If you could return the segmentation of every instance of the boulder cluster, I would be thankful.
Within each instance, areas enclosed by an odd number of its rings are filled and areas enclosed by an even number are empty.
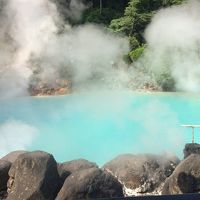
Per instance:
[[[122,186],[116,178],[106,171],[99,168],[96,164],[83,159],[62,163],[57,163],[52,155],[45,152],[39,151],[31,152],[17,151],[9,154],[1,159],[0,160],[0,199],[15,200],[73,200],[93,198],[114,197],[122,197],[123,193]]]
[[[70,81],[66,80],[65,80],[57,79],[59,80],[55,80],[55,82],[50,84],[50,83],[43,81],[39,81],[38,79],[36,83],[34,82],[30,84],[28,90],[30,95],[33,96],[46,96],[59,95],[63,95],[70,94],[72,91],[72,85]]]
[[[104,165],[104,169],[105,169],[114,175],[123,184],[124,188],[124,194],[128,196],[135,195],[160,194],[162,187],[164,181],[171,175],[178,164],[179,163],[179,159],[173,156],[164,155],[160,156],[156,155],[137,155],[127,154],[125,155],[121,155]]]
[[[12,152],[0,159],[0,199],[13,200],[72,200],[85,199],[104,198],[145,195],[154,194],[154,195],[165,194],[200,193],[200,156],[195,148],[197,144],[187,144],[184,151],[188,153],[185,159],[181,161],[176,156],[164,155],[157,155],[145,154],[137,155],[129,154],[121,155],[110,161],[100,168],[95,163],[82,159],[70,161],[62,163],[57,163],[52,155],[48,153],[40,151],[31,152],[21,151]],[[194,152],[190,149],[195,149]],[[188,146],[190,147],[188,151]]]

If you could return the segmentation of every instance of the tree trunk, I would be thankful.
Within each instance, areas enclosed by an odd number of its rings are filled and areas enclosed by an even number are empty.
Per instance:
[[[102,14],[102,0],[100,0],[100,14]]]

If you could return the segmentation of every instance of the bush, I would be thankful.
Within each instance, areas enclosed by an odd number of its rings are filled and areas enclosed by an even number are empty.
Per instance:
[[[132,50],[137,49],[140,45],[140,44],[136,37],[132,36],[133,37],[129,37],[130,49]]]
[[[145,29],[150,22],[153,16],[160,8],[169,6],[174,5],[180,4],[185,1],[183,0],[130,0],[127,7],[126,8],[124,14],[124,16],[117,19],[111,21],[109,28],[113,30],[114,32],[118,32],[123,33],[130,37],[136,37],[140,44],[141,45],[146,42],[145,41],[143,35]]]
[[[99,8],[92,8],[94,9],[89,9],[84,12],[82,20],[82,23],[91,23],[102,24],[109,25],[112,19],[117,18],[118,18],[123,14],[121,13],[120,13],[113,9],[107,8],[103,8],[101,14]]]
[[[147,45],[143,45],[134,50],[129,53],[129,55],[132,61],[134,61],[138,60],[143,53]]]
[[[131,35],[129,34],[132,28],[132,18],[130,17],[120,17],[122,18],[112,20],[109,27],[113,32],[118,33],[125,33],[127,35]]]
[[[165,72],[161,74],[157,77],[157,82],[164,92],[165,91],[174,91],[175,89],[175,81],[171,75],[171,73],[169,72]]]

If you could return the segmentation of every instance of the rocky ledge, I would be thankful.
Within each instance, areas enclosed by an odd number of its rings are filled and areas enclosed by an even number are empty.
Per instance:
[[[52,155],[48,153],[40,151],[31,152],[21,151],[12,152],[0,159],[0,199],[15,200],[64,200],[92,199],[97,198],[106,198],[115,197],[134,196],[154,194],[165,194],[200,193],[200,156],[195,149],[195,154],[190,150],[190,156],[188,153],[186,158],[181,161],[177,157],[166,155],[153,155],[147,154],[137,155],[129,154],[121,155],[108,162],[100,169],[97,164],[83,159],[75,160],[62,163],[57,163]],[[185,148],[188,149],[188,144]]]
[[[32,96],[43,96],[60,95],[64,95],[72,93],[72,86],[70,81],[66,80],[59,80],[61,79],[57,80],[53,83],[50,84],[50,83],[43,81],[38,82],[30,85],[28,91],[29,89],[29,94]]]

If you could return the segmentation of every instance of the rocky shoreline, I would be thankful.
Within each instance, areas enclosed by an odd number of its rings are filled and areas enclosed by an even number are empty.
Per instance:
[[[73,89],[72,82],[68,80],[64,79],[58,79],[53,82],[49,83],[44,81],[39,81],[33,84],[30,84],[28,90],[28,94],[29,92],[30,96],[50,96],[61,95],[65,95],[70,94],[74,92]],[[126,87],[133,91],[142,92],[162,92],[162,90],[153,84],[147,83],[142,86],[136,89],[133,87]]]
[[[187,144],[184,150],[185,155],[185,159],[181,161],[176,156],[143,154],[141,155],[127,154],[119,156],[110,161],[100,168],[97,164],[83,159],[75,160],[62,163],[57,163],[53,156],[48,153],[40,151],[31,152],[21,151],[12,152],[0,159],[0,199],[15,200],[70,200],[87,199],[132,196],[171,194],[196,193],[200,193],[200,157],[199,150],[200,145],[196,144]]]
[[[30,84],[28,90],[29,94],[32,96],[47,96],[62,95],[66,95],[72,93],[72,85],[70,81],[66,80],[59,80],[61,79],[57,80],[53,83],[50,84],[46,82],[42,81],[38,82],[34,84]]]

